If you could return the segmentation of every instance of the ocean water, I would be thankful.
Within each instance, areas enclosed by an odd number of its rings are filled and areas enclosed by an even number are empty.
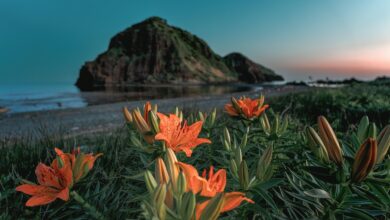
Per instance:
[[[223,94],[246,91],[261,90],[263,86],[257,85],[246,85],[242,84],[232,85],[188,85],[184,86],[176,85],[131,86],[119,89],[111,89],[106,91],[88,92],[81,92],[76,86],[69,84],[48,84],[36,85],[0,85],[0,107],[7,108],[8,110],[7,114],[26,112],[30,112],[46,110],[74,108],[80,108],[90,105],[94,105],[117,102],[139,100],[162,98],[169,98],[197,96],[219,94]]]
[[[0,85],[0,106],[8,109],[10,113],[26,112],[56,109],[74,108],[83,107],[87,105],[87,104],[82,97],[80,92],[76,86],[63,84],[47,85],[38,85]]]

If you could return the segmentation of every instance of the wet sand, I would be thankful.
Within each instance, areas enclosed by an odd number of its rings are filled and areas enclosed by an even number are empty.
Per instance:
[[[137,107],[141,107],[145,101],[131,101],[127,102],[120,102],[108,104],[103,104],[71,109],[55,110],[34,112],[10,114],[11,115],[0,115],[0,140],[4,141],[26,137],[39,137],[43,135],[49,135],[74,136],[104,132],[102,133],[111,132],[125,124],[122,113],[122,107],[126,106],[130,109]],[[161,99],[152,100],[152,102],[158,105],[160,112],[168,112],[173,110],[177,106],[187,109],[192,109],[208,111],[216,107],[222,109],[224,104],[228,102],[231,96],[238,96],[245,95],[254,97],[260,94],[257,92],[241,92],[237,93],[220,95],[209,95],[196,97]],[[284,86],[275,88],[266,88],[261,92],[267,97],[271,97],[286,94],[300,92],[311,89],[307,87],[291,86]]]

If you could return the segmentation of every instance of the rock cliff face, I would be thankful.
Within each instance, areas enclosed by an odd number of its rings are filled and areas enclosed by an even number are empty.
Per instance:
[[[280,81],[285,79],[279,75],[278,75],[272,70],[254,62],[250,60],[250,59],[239,53],[232,53],[227,55],[223,58],[228,67],[234,72],[237,73],[239,81],[250,83],[257,83],[273,81]]]
[[[251,61],[245,62],[240,58],[239,63],[233,60],[235,56],[228,55],[227,57],[223,58],[216,54],[211,49],[203,40],[188,32],[178,28],[168,25],[166,20],[156,17],[152,17],[142,22],[136,24],[113,37],[110,42],[108,49],[97,57],[94,61],[86,62],[81,68],[79,77],[76,84],[81,90],[91,90],[100,89],[113,86],[122,86],[137,83],[143,84],[150,83],[213,83],[243,81],[251,83],[274,80],[272,77],[261,77],[262,74],[268,74],[270,70]],[[260,66],[260,67],[245,71],[246,63]],[[258,81],[250,81],[255,78]],[[264,72],[255,72],[259,71],[268,70]]]

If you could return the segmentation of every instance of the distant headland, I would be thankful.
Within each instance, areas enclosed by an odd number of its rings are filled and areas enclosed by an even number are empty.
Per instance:
[[[222,57],[217,54],[209,47],[205,41],[194,35],[186,31],[168,24],[166,20],[158,17],[152,17],[130,27],[114,36],[111,40],[107,51],[102,53],[93,61],[86,62],[81,68],[79,76],[76,85],[82,90],[90,90],[103,89],[107,87],[118,86],[123,86],[131,84],[177,84],[181,83],[196,84],[217,83],[234,82],[257,83],[283,80],[282,76],[278,75],[272,70],[254,62],[245,56],[239,53],[232,53]]]

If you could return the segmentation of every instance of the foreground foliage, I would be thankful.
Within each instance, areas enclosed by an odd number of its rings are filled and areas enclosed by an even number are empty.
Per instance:
[[[43,138],[36,142],[21,140],[12,144],[4,143],[0,150],[0,219],[80,219],[101,218],[91,212],[95,209],[107,219],[133,219],[137,218],[178,219],[285,219],[382,219],[390,217],[390,178],[388,152],[390,145],[390,129],[387,118],[379,118],[378,112],[386,112],[388,100],[381,91],[387,91],[387,87],[375,85],[378,98],[373,106],[360,104],[362,116],[367,115],[374,117],[344,117],[355,110],[348,104],[353,98],[341,94],[348,90],[357,98],[359,93],[363,96],[374,96],[366,89],[372,85],[353,86],[347,88],[303,94],[295,97],[288,116],[276,101],[292,99],[288,96],[272,100],[271,109],[265,110],[263,97],[256,102],[239,102],[234,98],[229,106],[230,115],[214,112],[185,114],[177,109],[167,116],[157,112],[157,107],[146,104],[143,110],[124,110],[127,125],[110,135],[69,139],[58,137]],[[23,206],[29,198],[14,189],[26,179],[35,181],[34,167],[40,162],[47,164],[56,159],[55,146],[67,153],[80,146],[80,152],[98,152],[104,154],[95,161],[92,169],[72,186],[72,190],[78,193],[79,197],[71,196],[67,202],[57,200],[47,205],[30,208]],[[330,104],[328,93],[337,97],[341,111],[303,110],[300,106],[314,106],[306,99],[321,100],[324,95],[324,103]],[[80,198],[90,206],[80,205]],[[327,117],[318,117],[318,111]],[[307,113],[305,118],[297,117]]]

